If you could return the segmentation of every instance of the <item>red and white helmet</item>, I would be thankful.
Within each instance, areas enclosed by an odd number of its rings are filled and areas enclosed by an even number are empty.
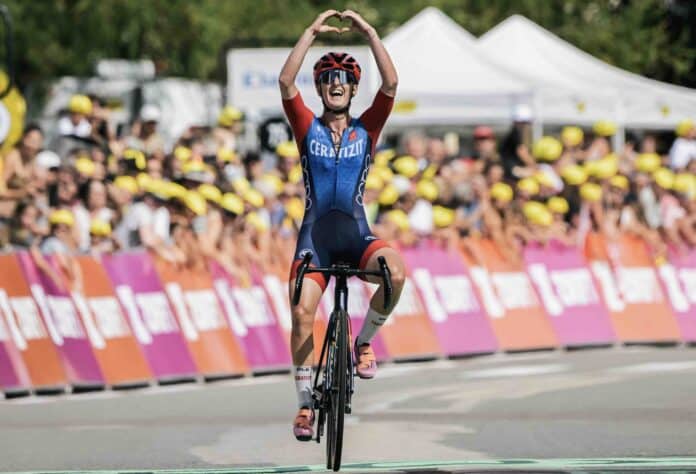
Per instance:
[[[361,68],[360,66],[354,57],[347,53],[339,52],[329,52],[321,57],[315,64],[313,73],[315,84],[319,79],[320,75],[325,71],[339,69],[352,74],[355,78],[356,84],[359,83],[361,75]]]

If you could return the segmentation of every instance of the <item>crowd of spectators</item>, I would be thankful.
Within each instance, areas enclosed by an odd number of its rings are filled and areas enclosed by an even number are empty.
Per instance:
[[[216,259],[240,281],[250,278],[248,268],[284,274],[289,266],[304,208],[304,188],[298,150],[292,141],[278,145],[273,167],[255,151],[238,152],[238,140],[243,115],[233,107],[223,108],[216,127],[191,127],[169,151],[158,131],[161,111],[154,105],[143,106],[136,121],[124,136],[116,136],[109,121],[109,112],[96,97],[72,96],[65,116],[58,121],[59,138],[49,147],[40,128],[28,124],[21,140],[0,162],[0,247],[4,252],[29,248],[40,262],[45,254],[55,254],[68,274],[75,269],[70,257],[82,253],[96,254],[145,247],[173,264],[188,267],[205,266],[207,257]],[[403,134],[398,148],[379,147],[364,185],[364,201],[368,218],[376,235],[402,246],[419,245],[425,238],[446,246],[466,246],[467,237],[483,236],[494,240],[506,259],[520,260],[522,245],[552,241],[582,246],[589,231],[601,232],[610,241],[623,233],[644,237],[656,259],[664,258],[670,249],[681,253],[696,245],[696,124],[686,119],[678,125],[675,140],[661,151],[654,135],[629,136],[622,150],[612,150],[611,139],[617,128],[610,122],[597,122],[590,130],[568,125],[556,136],[546,136],[533,143],[530,118],[520,115],[505,136],[497,137],[491,127],[481,126],[474,128],[472,149],[452,154],[444,139],[414,131]]]

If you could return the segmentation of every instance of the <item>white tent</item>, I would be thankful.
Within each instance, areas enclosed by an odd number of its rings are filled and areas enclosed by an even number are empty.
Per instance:
[[[399,84],[395,106],[389,121],[390,125],[433,124],[451,124],[498,123],[509,122],[514,106],[519,103],[531,103],[531,88],[527,83],[520,81],[486,61],[476,50],[474,37],[438,9],[429,6],[384,39],[384,43],[394,62],[399,76]],[[375,78],[375,87],[380,79]]]
[[[588,123],[600,119],[616,120],[621,126],[664,129],[673,127],[681,119],[693,114],[696,109],[696,91],[653,80],[628,72],[605,63],[584,52],[522,16],[514,15],[493,28],[478,40],[479,51],[497,65],[535,83],[536,104],[541,113],[540,119],[545,122],[560,123]]]

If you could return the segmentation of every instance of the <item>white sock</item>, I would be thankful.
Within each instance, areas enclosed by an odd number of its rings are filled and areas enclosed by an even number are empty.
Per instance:
[[[298,407],[301,408],[305,407],[312,408],[313,406],[312,391],[313,393],[312,384],[312,366],[295,366],[294,369],[295,379],[295,383],[298,399]]]
[[[360,332],[357,338],[357,345],[359,346],[363,344],[370,343],[376,334],[378,330],[384,323],[389,316],[379,313],[370,307],[367,314]]]

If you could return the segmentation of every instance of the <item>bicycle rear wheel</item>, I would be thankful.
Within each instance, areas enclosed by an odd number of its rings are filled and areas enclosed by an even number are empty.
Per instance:
[[[335,338],[332,342],[334,351],[329,360],[331,364],[327,366],[327,370],[331,371],[331,395],[328,400],[327,415],[327,468],[336,471],[340,470],[343,438],[345,408],[347,395],[348,330],[347,326],[348,316],[343,310],[335,314]]]

